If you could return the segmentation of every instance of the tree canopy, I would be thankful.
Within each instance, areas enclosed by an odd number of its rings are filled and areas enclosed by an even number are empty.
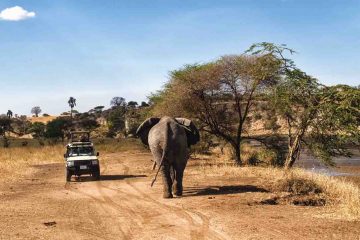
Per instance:
[[[289,56],[296,52],[284,45],[277,45],[265,42],[252,45],[244,54],[224,56],[217,60],[205,63],[188,65],[171,72],[169,80],[162,89],[149,97],[153,114],[160,116],[164,115],[189,117],[196,120],[201,130],[224,140],[232,146],[237,164],[241,164],[240,143],[246,139],[254,139],[264,143],[263,139],[252,135],[251,126],[254,121],[256,106],[260,104],[268,105],[259,113],[271,115],[270,129],[274,131],[278,130],[277,119],[286,120],[288,150],[285,165],[290,168],[296,159],[298,159],[302,143],[307,145],[315,155],[329,163],[332,156],[350,154],[344,150],[347,143],[359,144],[358,89],[354,87],[344,86],[327,87],[319,83],[317,79],[310,76],[296,67],[295,63]],[[284,144],[280,140],[279,144]]]
[[[35,115],[37,118],[38,116],[42,111],[40,107],[38,106],[36,106],[31,109],[31,113]]]

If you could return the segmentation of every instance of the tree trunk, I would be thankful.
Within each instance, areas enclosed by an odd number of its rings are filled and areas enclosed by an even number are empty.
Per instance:
[[[240,143],[236,143],[232,144],[232,146],[235,152],[235,161],[236,165],[241,166],[242,164],[241,158]]]
[[[285,169],[287,169],[291,168],[297,159],[299,158],[300,154],[300,137],[301,136],[297,135],[292,143],[293,144],[289,144],[288,148],[288,154],[285,163]]]

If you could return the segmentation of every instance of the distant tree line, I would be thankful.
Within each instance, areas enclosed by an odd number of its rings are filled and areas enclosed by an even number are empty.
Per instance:
[[[0,116],[0,135],[3,139],[3,147],[8,147],[10,144],[9,138],[12,133],[15,136],[21,136],[27,134],[31,134],[33,138],[38,140],[40,145],[44,145],[45,141],[56,142],[59,140],[64,141],[67,137],[69,132],[73,130],[86,130],[91,132],[101,128],[101,123],[105,125],[103,131],[95,133],[99,137],[114,137],[119,135],[125,135],[134,133],[138,125],[146,116],[144,113],[150,104],[143,102],[139,105],[134,101],[126,102],[125,98],[121,97],[115,97],[110,100],[110,109],[105,109],[105,106],[97,106],[86,112],[81,113],[74,109],[76,105],[76,99],[71,96],[67,102],[71,111],[63,113],[58,117],[46,123],[36,121],[32,123],[28,120],[26,116],[13,117],[13,113],[10,109],[6,114]],[[31,113],[37,118],[42,111],[38,105],[31,109]],[[50,115],[46,114],[42,114],[45,117]],[[125,129],[126,124],[128,128]]]

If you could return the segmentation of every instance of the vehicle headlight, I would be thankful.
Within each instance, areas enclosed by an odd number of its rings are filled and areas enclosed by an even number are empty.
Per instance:
[[[72,161],[68,161],[67,164],[68,167],[70,167],[74,166],[74,162]]]
[[[98,160],[92,160],[92,165],[98,165]]]

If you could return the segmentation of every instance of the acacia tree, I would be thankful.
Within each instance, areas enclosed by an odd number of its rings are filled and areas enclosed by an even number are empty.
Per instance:
[[[45,137],[48,138],[56,140],[60,137],[63,143],[66,135],[71,126],[71,119],[59,117],[55,119],[47,123],[46,128]]]
[[[296,67],[294,63],[291,59],[286,58],[284,52],[288,51],[293,54],[294,50],[288,48],[284,45],[279,46],[269,43],[264,42],[259,44],[254,44],[248,51],[254,54],[275,55],[281,62],[281,73],[282,77],[274,89],[273,94],[269,94],[267,100],[268,104],[273,103],[271,107],[276,118],[279,117],[285,120],[287,132],[287,146],[288,150],[285,162],[285,168],[290,168],[299,157],[304,144],[312,153],[324,162],[328,164],[333,164],[332,157],[341,155],[344,156],[351,156],[350,152],[346,150],[349,145],[358,145],[360,141],[359,136],[360,116],[358,107],[360,104],[360,90],[353,87],[342,85],[327,87],[319,83],[318,80],[308,75]]]
[[[39,117],[38,116],[42,111],[40,107],[38,106],[36,106],[31,109],[31,113],[35,115],[35,117]]]
[[[126,103],[125,98],[121,97],[113,97],[110,102],[110,105],[113,107],[126,107]]]
[[[299,156],[304,144],[316,157],[326,163],[332,165],[332,157],[337,156],[351,156],[351,154],[347,149],[349,145],[358,145],[360,141],[360,134],[359,130],[360,122],[360,90],[346,85],[340,85],[329,87],[324,86],[318,83],[317,79],[313,78],[298,70],[294,70],[288,72],[282,83],[278,85],[274,92],[273,99],[275,109],[278,116],[286,120],[288,132],[287,137],[288,153],[285,162],[285,168],[291,168]]]
[[[138,105],[139,104],[135,101],[129,101],[127,105],[129,108],[136,108]]]
[[[230,144],[234,150],[236,163],[241,165],[240,144],[244,139],[250,138],[246,132],[249,126],[249,113],[254,103],[255,99],[263,94],[270,87],[274,86],[279,79],[282,62],[273,54],[258,54],[250,55],[244,54],[223,57],[216,61],[204,64],[187,65],[181,69],[171,72],[171,78],[169,82],[161,93],[163,96],[161,100],[156,96],[151,98],[151,102],[158,101],[154,108],[162,108],[168,114],[174,116],[179,116],[180,110],[184,110],[181,115],[191,117],[197,119],[201,129],[224,140]]]
[[[46,125],[44,123],[38,122],[36,122],[32,124],[29,130],[29,131],[32,135],[34,139],[37,139],[41,146],[42,145],[44,144],[43,139],[45,136]]]
[[[70,112],[70,118],[73,119],[73,109],[76,105],[76,99],[74,97],[70,97],[68,101],[68,103],[71,109]]]

